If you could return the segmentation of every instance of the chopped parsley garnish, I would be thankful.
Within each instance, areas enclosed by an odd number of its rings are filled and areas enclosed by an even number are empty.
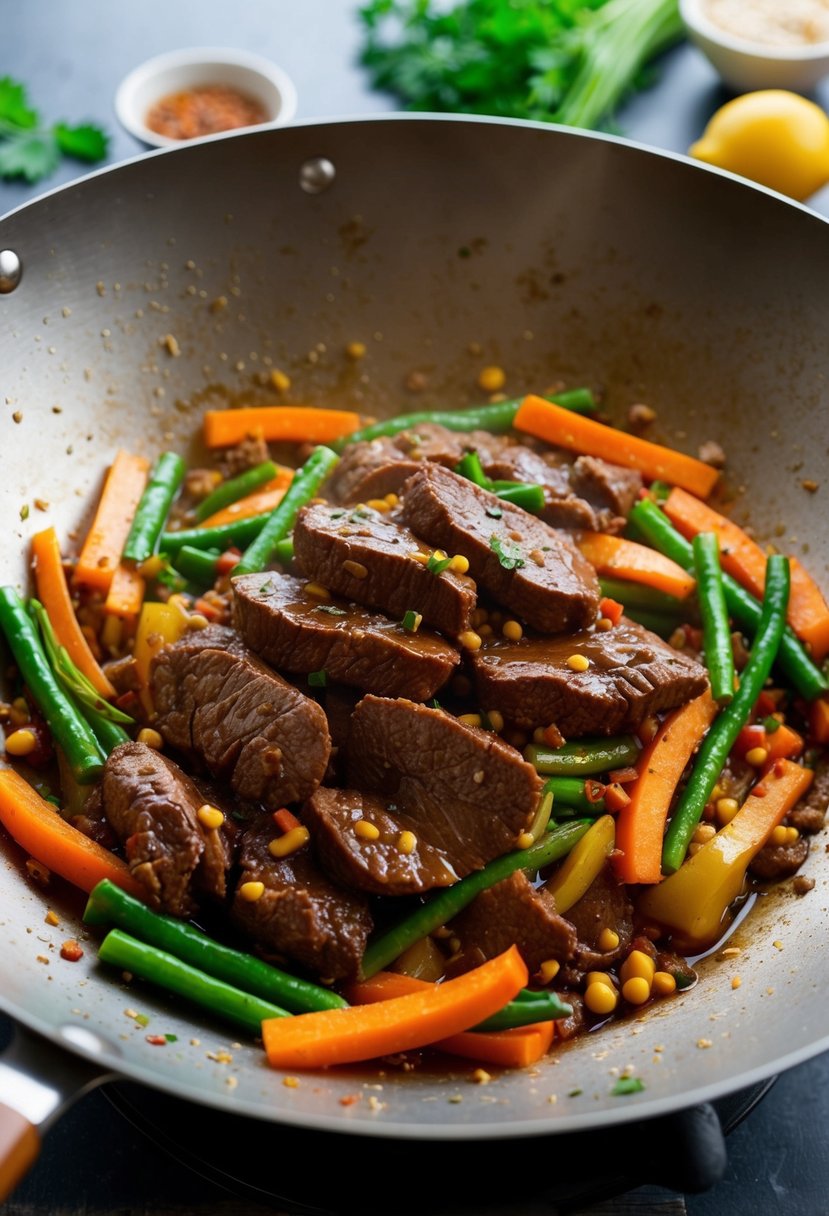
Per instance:
[[[315,606],[315,610],[333,616],[343,616],[347,615],[347,611],[334,605],[329,605],[321,604]]]
[[[568,1092],[568,1097],[575,1097],[580,1096],[584,1091],[580,1088],[575,1088]]]
[[[451,564],[452,558],[447,556],[446,558],[439,559],[434,552],[429,557],[426,566],[427,571],[435,575],[438,575],[447,569]]]
[[[87,162],[99,161],[107,155],[108,137],[101,129],[90,124],[72,126],[59,122],[50,126],[44,125],[38,112],[30,106],[25,86],[9,77],[0,77],[0,178],[23,178],[31,184],[53,173],[63,155]]]
[[[696,976],[690,977],[681,972],[674,973],[674,978],[676,982],[677,990],[682,990],[692,986],[695,982]]]
[[[173,1043],[178,1041],[178,1036],[174,1034],[170,1033],[165,1033],[164,1038],[169,1043]]]
[[[435,709],[440,709],[442,708],[437,698],[433,698],[427,702],[428,707]]]
[[[642,1092],[645,1088],[644,1082],[639,1077],[629,1076],[623,1076],[618,1079],[610,1092],[612,1096],[622,1096]]]
[[[510,571],[523,567],[525,562],[518,544],[504,540],[493,534],[490,539],[490,547],[495,553],[502,568]]]
[[[343,509],[339,509],[330,512],[330,517],[332,520],[341,518],[346,515],[347,512]]]
[[[308,673],[308,684],[310,687],[323,688],[327,687],[327,674],[325,670]]]

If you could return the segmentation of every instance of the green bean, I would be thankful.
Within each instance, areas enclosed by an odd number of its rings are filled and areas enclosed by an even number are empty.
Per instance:
[[[200,523],[218,511],[256,491],[277,475],[278,470],[275,463],[268,460],[252,468],[229,480],[223,482],[196,507],[194,514],[196,520]]]
[[[586,776],[619,768],[635,763],[639,755],[639,749],[636,739],[628,734],[604,738],[569,742],[555,749],[539,744],[529,744],[524,751],[524,756],[542,774],[556,776]]]
[[[694,605],[691,599],[682,600],[661,590],[641,583],[609,577],[600,577],[599,582],[602,595],[612,599],[624,605],[627,611],[628,607],[644,609],[664,614],[671,614],[676,618],[688,619],[688,610]]]
[[[173,956],[143,943],[114,928],[107,934],[99,949],[99,958],[105,962],[122,969],[205,1008],[217,1016],[255,1035],[260,1033],[262,1019],[292,1016],[286,1010],[222,982],[182,962]]]
[[[572,1013],[572,1006],[564,1002],[558,993],[551,991],[537,994],[541,999],[531,1000],[515,998],[495,1014],[470,1029],[476,1032],[485,1032],[500,1031],[566,1017]]]
[[[625,608],[625,615],[660,637],[664,639],[669,639],[676,629],[680,621],[679,617],[637,606],[630,606]]]
[[[0,630],[4,634],[16,665],[49,729],[54,740],[63,751],[78,784],[88,784],[97,780],[103,770],[104,754],[92,730],[63,690],[52,671],[39,637],[22,601],[13,587],[0,587]]]
[[[482,488],[490,490],[493,484],[485,472],[477,451],[465,452],[455,468],[455,472]]]
[[[185,463],[180,456],[172,452],[164,452],[159,457],[150,474],[149,479],[137,507],[123,552],[124,558],[140,564],[154,553],[176,493],[184,477]]]
[[[663,513],[651,502],[642,499],[634,505],[629,517],[629,531],[689,570],[693,568],[693,553],[691,545],[676,531]],[[829,691],[829,680],[812,661],[791,629],[787,627],[783,634],[776,666],[806,700],[811,701]],[[757,599],[726,573],[723,584],[728,609],[736,624],[750,637],[754,636],[760,624],[761,606]]]
[[[188,923],[153,911],[110,881],[103,879],[90,892],[83,918],[87,925],[112,925],[214,977],[253,995],[276,1002],[293,1012],[304,1012],[345,1007],[347,1002],[334,992],[285,972],[257,958],[219,943]]]
[[[572,777],[549,777],[543,789],[552,791],[554,796],[554,805],[557,814],[559,807],[563,806],[577,810],[584,814],[597,816],[605,811],[605,804],[603,796],[593,801],[588,798],[585,790],[586,782]],[[601,789],[601,783],[594,783]]]
[[[753,642],[749,660],[741,675],[738,689],[729,705],[722,710],[705,736],[697,754],[693,769],[678,805],[673,813],[664,842],[662,864],[664,873],[672,874],[681,866],[692,836],[739,732],[745,724],[764,685],[778,651],[785,624],[790,585],[789,560],[781,555],[771,555],[767,561],[765,590],[761,621]]]
[[[276,544],[287,536],[293,528],[299,510],[313,497],[339,460],[337,454],[328,447],[317,446],[305,463],[296,473],[282,500],[271,514],[263,529],[246,550],[235,569],[236,574],[258,573],[264,570],[273,557]]]
[[[548,832],[529,849],[510,852],[495,859],[450,887],[438,891],[419,907],[370,943],[364,955],[361,967],[362,978],[369,978],[402,954],[406,949],[455,917],[480,893],[520,869],[537,871],[567,855],[591,825],[588,821],[579,820]]]
[[[693,538],[692,547],[698,597],[703,625],[703,643],[705,664],[708,670],[713,698],[722,706],[733,700],[735,670],[730,625],[723,584],[720,561],[718,535],[713,532],[701,532]]]
[[[221,552],[232,546],[242,549],[250,544],[259,534],[273,512],[266,512],[226,524],[213,527],[188,529],[163,533],[160,539],[159,546],[160,551],[171,556],[172,560],[184,545],[199,549],[216,549]]]
[[[129,741],[130,737],[123,727],[109,718],[94,707],[79,701],[76,706],[92,730],[101,748],[107,757],[116,746]]]
[[[277,542],[274,547],[273,560],[283,565],[289,565],[293,559],[294,553],[293,537],[288,537]]]
[[[184,544],[178,551],[173,562],[176,571],[191,583],[199,587],[211,588],[217,579],[217,562],[221,552],[215,548],[203,549]]]

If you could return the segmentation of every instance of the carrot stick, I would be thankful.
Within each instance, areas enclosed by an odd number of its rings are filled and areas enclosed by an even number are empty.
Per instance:
[[[145,581],[133,566],[126,563],[120,563],[115,571],[105,603],[105,613],[130,621],[136,618],[141,609],[144,597]]]
[[[530,395],[523,400],[515,416],[514,427],[544,440],[552,445],[601,458],[621,466],[638,470],[649,480],[660,480],[683,487],[705,498],[709,495],[719,476],[717,470],[692,457],[602,424],[536,396]]]
[[[653,739],[642,752],[637,766],[640,774],[637,781],[627,786],[630,802],[621,809],[616,820],[616,852],[613,856],[614,868],[619,878],[626,883],[658,883],[661,878],[661,859],[665,824],[674,793],[692,754],[716,716],[717,708],[708,690],[702,695],[668,716]]]
[[[108,591],[119,562],[130,528],[135,510],[145,487],[149,465],[149,460],[121,450],[117,454],[108,474],[94,520],[85,540],[73,576],[75,584],[87,586],[104,594]]]
[[[267,1019],[262,1022],[263,1041],[269,1064],[278,1068],[319,1068],[331,1065],[361,1061],[425,1046],[463,1031],[495,1013],[511,1000],[528,981],[528,970],[514,944],[504,953],[459,977],[429,989],[367,1005],[304,1014],[288,1019]]]
[[[593,565],[599,575],[614,576],[655,588],[681,599],[686,598],[695,587],[695,578],[674,561],[655,550],[622,537],[586,531],[576,533],[576,543],[588,562]]]
[[[146,890],[130,873],[128,867],[122,860],[66,822],[52,805],[44,799],[17,773],[10,769],[0,769],[0,820],[14,840],[28,853],[47,867],[84,891],[90,892],[97,883],[105,878],[142,900],[146,900]]]
[[[35,579],[39,598],[45,609],[60,645],[64,646],[74,664],[91,682],[99,694],[106,699],[115,697],[115,689],[100,667],[79,625],[71,600],[63,569],[58,541],[54,528],[50,527],[35,534],[32,539]]]
[[[763,598],[767,558],[761,547],[737,525],[681,489],[673,489],[662,507],[671,522],[688,540],[701,531],[714,531],[719,539],[722,568],[759,600]],[[801,640],[809,645],[812,658],[820,663],[829,651],[829,605],[814,581],[796,558],[789,558],[791,585],[787,621]]]
[[[815,744],[829,744],[829,703],[826,699],[820,698],[812,703],[810,710],[810,731]]]
[[[261,489],[215,512],[201,522],[200,527],[211,527],[233,523],[242,519],[272,511],[280,503],[293,476],[293,470],[286,468],[280,470],[279,475],[271,480]]]
[[[230,446],[241,442],[252,434],[260,434],[267,441],[327,443],[343,437],[358,429],[361,421],[358,414],[348,411],[296,406],[274,406],[205,411],[203,430],[205,444],[210,448]]]
[[[549,1021],[497,1032],[462,1032],[431,1044],[437,1050],[506,1067],[518,1068],[532,1065],[547,1052],[554,1038],[555,1022]],[[347,990],[346,997],[352,1005],[365,1005],[418,991],[434,988],[434,984],[403,974],[391,972],[379,972],[368,980],[356,983]]]

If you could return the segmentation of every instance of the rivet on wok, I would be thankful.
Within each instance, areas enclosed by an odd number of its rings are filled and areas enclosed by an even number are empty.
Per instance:
[[[19,285],[22,275],[22,264],[20,259],[14,251],[9,249],[0,250],[0,293],[5,294],[11,293]]]
[[[301,165],[299,176],[300,187],[308,194],[319,194],[326,190],[333,182],[336,175],[336,169],[332,162],[324,157],[311,157]]]

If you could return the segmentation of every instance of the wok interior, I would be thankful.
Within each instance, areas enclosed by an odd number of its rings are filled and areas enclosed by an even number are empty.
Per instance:
[[[26,585],[28,537],[49,522],[67,539],[87,516],[116,447],[145,452],[191,447],[203,405],[226,394],[273,403],[268,373],[278,367],[292,379],[291,401],[352,407],[371,415],[476,400],[475,376],[488,363],[504,367],[510,395],[560,382],[603,389],[608,410],[620,418],[635,400],[658,410],[658,436],[691,453],[709,437],[724,445],[737,517],[805,561],[826,587],[829,534],[802,479],[820,480],[829,430],[824,294],[829,263],[826,221],[780,199],[685,162],[602,137],[493,121],[412,117],[313,125],[227,138],[139,160],[47,197],[0,223],[0,247],[16,250],[25,264],[21,287],[0,299],[3,380],[0,581]],[[0,977],[0,1006],[38,1028],[151,1084],[261,1117],[382,1134],[473,1136],[566,1130],[640,1117],[739,1087],[827,1046],[820,993],[829,971],[820,924],[826,901],[826,866],[818,841],[806,868],[818,884],[806,900],[782,890],[761,899],[735,934],[740,964],[704,965],[697,989],[579,1042],[531,1074],[513,1073],[485,1088],[469,1086],[453,1060],[437,1071],[377,1077],[376,1070],[322,1077],[289,1091],[264,1067],[257,1047],[234,1048],[231,1066],[206,1058],[233,1034],[146,989],[129,989],[95,967],[92,942],[81,965],[36,962],[44,937],[57,943],[78,933],[78,902],[57,887],[45,897],[23,877],[20,853],[0,841],[0,918],[9,926]],[[151,1029],[179,1035],[176,1047],[154,1052],[124,1010],[129,1005],[150,1015]],[[632,1065],[646,1089],[633,1099],[610,1096],[615,1071]],[[379,1115],[364,1101],[345,1108],[336,1099],[364,1084],[383,1084]],[[320,157],[333,165],[334,181],[318,193],[302,188],[320,181]],[[352,340],[366,343],[366,359],[349,363],[343,349]],[[46,902],[60,909],[61,929],[43,926]],[[404,385],[411,370],[422,373],[426,387],[415,396]]]

